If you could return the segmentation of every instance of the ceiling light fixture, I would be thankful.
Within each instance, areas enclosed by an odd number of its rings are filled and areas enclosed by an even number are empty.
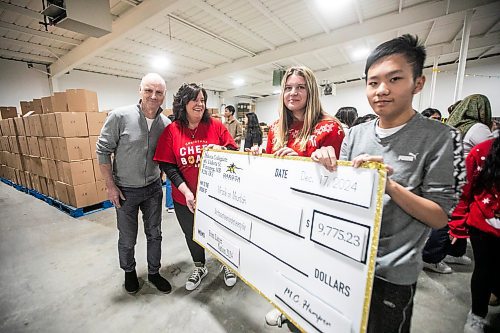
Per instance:
[[[234,79],[233,82],[234,85],[239,87],[240,86],[244,85],[245,81],[245,80],[241,78],[236,78],[238,79]]]
[[[352,51],[351,55],[351,59],[354,61],[366,60],[371,50],[366,47],[362,47]]]
[[[154,58],[153,57],[151,64],[153,68],[160,70],[164,69],[168,67],[169,63],[168,59],[164,56],[158,56]]]
[[[326,14],[331,14],[336,11],[343,10],[343,8],[347,6],[348,4],[352,2],[352,0],[338,0],[334,1],[330,0],[316,0],[316,4],[320,12]]]

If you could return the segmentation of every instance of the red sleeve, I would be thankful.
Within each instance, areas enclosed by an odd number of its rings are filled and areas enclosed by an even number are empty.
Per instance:
[[[472,182],[478,166],[474,149],[472,149],[466,159],[466,183],[463,188],[462,194],[460,199],[452,214],[451,218],[448,224],[450,229],[450,235],[457,238],[465,238],[469,237],[467,224],[467,220],[469,211],[469,207],[472,201],[471,190]]]
[[[170,131],[173,123],[165,128],[163,132],[158,140],[156,149],[155,154],[153,160],[159,162],[163,162],[176,164],[176,160],[173,149],[173,143],[172,136]]]
[[[272,154],[273,143],[272,143],[274,136],[274,126],[270,126],[269,129],[267,138],[266,149],[266,153],[268,154]]]

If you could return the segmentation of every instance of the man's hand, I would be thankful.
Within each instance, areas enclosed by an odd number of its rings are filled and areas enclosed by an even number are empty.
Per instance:
[[[115,207],[120,208],[121,208],[120,199],[120,198],[123,200],[127,200],[126,199],[118,187],[113,183],[111,184],[107,184],[107,188],[108,198]]]
[[[185,194],[186,202],[188,209],[194,214],[196,207],[196,200],[192,192],[190,190],[189,192]]]
[[[319,163],[325,167],[328,171],[332,172],[336,171],[337,167],[337,160],[334,148],[331,146],[325,146],[327,147],[322,147],[314,151],[311,155],[311,159],[314,161]]]

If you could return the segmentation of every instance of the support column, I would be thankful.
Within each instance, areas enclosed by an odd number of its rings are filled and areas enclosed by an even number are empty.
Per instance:
[[[430,103],[429,107],[433,108],[434,106],[434,101],[436,85],[437,75],[439,70],[438,69],[438,56],[436,56],[435,58],[434,56],[434,61],[432,71],[431,83],[430,92]]]
[[[468,10],[465,17],[460,50],[459,60],[455,88],[453,102],[454,102],[460,99],[462,93],[463,83],[467,58],[468,47],[472,20],[473,10]]]

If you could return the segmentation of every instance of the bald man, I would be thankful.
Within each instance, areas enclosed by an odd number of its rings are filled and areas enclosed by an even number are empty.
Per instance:
[[[125,272],[125,290],[132,294],[139,290],[139,283],[136,272],[135,247],[138,230],[138,213],[140,208],[142,214],[147,244],[148,279],[160,292],[169,293],[172,289],[170,283],[159,274],[161,255],[161,244],[162,240],[161,227],[162,201],[163,197],[159,166],[153,159],[158,139],[170,120],[161,113],[166,90],[166,84],[162,77],[155,73],[149,73],[142,78],[139,91],[140,99],[138,104],[118,108],[110,112],[98,138],[96,145],[96,151],[102,175],[105,179],[109,199],[115,206],[119,233],[118,248],[120,266]]]

